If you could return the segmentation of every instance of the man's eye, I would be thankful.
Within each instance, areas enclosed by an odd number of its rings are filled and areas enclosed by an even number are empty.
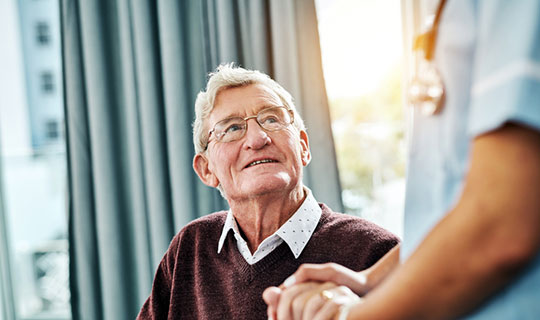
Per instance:
[[[225,134],[237,132],[236,131],[242,130],[242,126],[239,124],[233,124],[229,126],[228,126],[224,132]]]
[[[275,123],[280,122],[278,117],[274,115],[267,115],[269,116],[265,116],[262,120],[262,123],[265,124],[271,124]]]

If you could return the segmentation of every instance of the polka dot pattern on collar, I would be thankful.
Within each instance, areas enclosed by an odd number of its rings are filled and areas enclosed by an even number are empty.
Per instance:
[[[226,236],[231,229],[233,229],[238,249],[248,264],[253,264],[261,260],[276,248],[284,241],[285,241],[295,257],[298,258],[307,244],[313,233],[321,217],[322,211],[312,194],[311,190],[306,188],[308,194],[305,200],[300,207],[287,222],[282,225],[275,233],[263,240],[252,256],[246,241],[241,237],[238,226],[230,209],[229,210],[218,245],[218,253],[220,252],[224,244]]]

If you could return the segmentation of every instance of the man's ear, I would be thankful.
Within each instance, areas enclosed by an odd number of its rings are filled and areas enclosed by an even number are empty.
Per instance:
[[[216,188],[219,185],[219,181],[212,171],[209,167],[209,163],[207,158],[201,154],[196,154],[193,160],[193,167],[195,171],[199,177],[202,182],[208,186]]]
[[[311,155],[309,147],[309,141],[308,136],[306,131],[302,130],[300,132],[300,136],[301,154],[303,166],[307,166],[309,163],[311,159]]]

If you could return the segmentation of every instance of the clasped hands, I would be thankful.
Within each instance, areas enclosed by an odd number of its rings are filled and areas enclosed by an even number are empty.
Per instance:
[[[309,264],[303,265],[279,287],[268,287],[263,294],[263,299],[268,305],[267,309],[268,319],[277,320],[293,320],[311,319],[315,320],[332,319],[341,320],[346,318],[350,308],[362,302],[360,296],[365,294],[370,289],[366,279],[365,271],[356,272],[334,263],[321,264],[323,265]]]

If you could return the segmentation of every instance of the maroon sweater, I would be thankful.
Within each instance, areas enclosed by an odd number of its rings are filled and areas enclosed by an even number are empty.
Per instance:
[[[233,233],[229,232],[221,253],[217,253],[218,243],[227,213],[223,211],[200,218],[190,223],[175,236],[157,269],[151,294],[143,306],[137,319],[267,319],[266,306],[262,298],[262,293],[267,287],[280,284],[303,263],[316,263],[335,262],[355,270],[361,270],[371,266],[399,242],[397,237],[385,230],[365,220],[351,216],[332,212],[326,205],[320,204],[322,211],[321,218],[311,238],[299,257],[296,260],[285,241],[268,255],[253,265],[248,264],[238,250]]]

